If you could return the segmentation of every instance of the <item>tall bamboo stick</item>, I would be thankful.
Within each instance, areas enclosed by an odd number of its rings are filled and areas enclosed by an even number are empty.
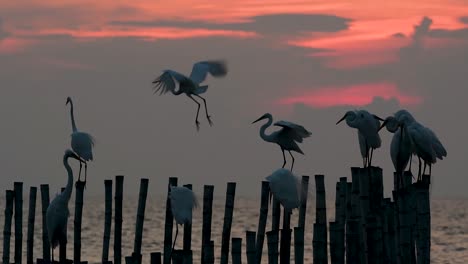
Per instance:
[[[161,252],[154,252],[150,253],[150,263],[153,264],[161,264]]]
[[[300,227],[295,227],[294,230],[294,252],[295,264],[303,264],[304,262],[304,228]]]
[[[116,183],[115,188],[115,209],[114,220],[115,224],[114,231],[114,264],[121,264],[122,252],[121,254],[122,238],[122,230],[123,214],[122,210],[123,204],[123,186],[124,176],[118,175],[115,179]]]
[[[204,185],[203,210],[203,214],[202,235],[202,264],[208,264],[211,260],[204,257],[211,258],[211,252],[207,252],[205,255],[205,247],[211,247],[211,235],[212,213],[213,195],[214,189],[214,185]],[[214,241],[213,243],[213,249],[214,247]]]
[[[33,256],[34,242],[34,232],[35,212],[36,200],[37,188],[35,187],[30,187],[30,193],[28,217],[28,221],[27,242],[27,263],[29,264],[33,264],[34,262]]]
[[[104,230],[103,241],[102,262],[104,263],[108,261],[109,259],[109,252],[110,238],[112,218],[112,180],[106,180],[104,181],[105,189],[105,213]]]
[[[140,187],[138,205],[137,213],[135,234],[134,245],[134,250],[132,256],[133,260],[137,263],[141,263],[142,256],[141,251],[143,231],[146,204],[149,180],[147,178],[143,178],[140,183]]]
[[[255,247],[256,239],[256,232],[252,231],[246,231],[246,245],[247,263],[250,264],[255,264],[256,262],[256,245]]]
[[[12,218],[13,214],[14,192],[15,191],[10,190],[6,190],[6,200],[4,224],[3,239],[3,253],[2,260],[3,258],[3,263],[7,264],[10,263],[10,248],[11,230]]]
[[[14,182],[14,186],[15,198],[14,200],[15,206],[14,216],[15,220],[15,254],[14,258],[16,264],[21,264],[22,262],[22,241],[23,235],[22,231],[23,201],[23,183],[21,182]]]
[[[47,184],[42,184],[40,186],[41,194],[41,198],[42,220],[42,236],[43,252],[43,256],[42,260],[46,261],[50,261],[50,252],[51,254],[48,236],[46,218],[46,214],[49,203],[49,185]]]
[[[166,202],[165,226],[164,239],[164,247],[163,264],[170,264],[171,260],[172,242],[173,220],[173,216],[171,207],[170,194],[170,187],[173,186],[177,186],[177,181],[179,180],[175,177],[170,177],[169,180],[168,190]]]
[[[313,236],[313,245],[314,259],[314,263],[328,263],[328,259],[327,246],[328,242],[327,235],[327,228],[326,205],[326,195],[324,183],[324,175],[315,175],[316,191],[316,221],[314,225]]]
[[[241,264],[242,262],[242,238],[232,238],[232,249],[231,253],[232,257],[232,263],[235,264]]]
[[[192,233],[192,227],[191,223],[186,223],[184,224],[183,243],[183,250],[186,252],[191,251]],[[188,189],[192,190],[192,184],[185,184],[184,187],[188,188]]]
[[[269,182],[267,181],[262,181],[261,192],[261,201],[259,219],[257,235],[256,244],[256,263],[259,264],[261,263],[265,233],[268,214],[268,202],[270,189],[269,188]]]
[[[75,185],[76,187],[75,209],[74,222],[74,263],[81,263],[81,235],[82,217],[83,201],[85,182],[77,181]]]
[[[267,237],[268,249],[268,263],[271,264],[278,264],[278,240],[279,240],[277,231],[271,230],[273,231],[266,232]]]

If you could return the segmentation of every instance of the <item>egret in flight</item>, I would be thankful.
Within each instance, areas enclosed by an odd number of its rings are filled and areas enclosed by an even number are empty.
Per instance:
[[[72,193],[73,173],[68,161],[69,158],[73,158],[82,162],[83,162],[74,152],[70,150],[66,150],[63,159],[63,163],[66,170],[68,174],[67,184],[63,192],[59,194],[52,200],[47,209],[46,214],[46,220],[49,242],[52,247],[52,260],[53,262],[54,249],[61,243],[67,243],[66,231],[69,214],[68,205]]]
[[[290,151],[294,151],[304,155],[303,151],[299,147],[296,142],[302,143],[303,139],[309,137],[312,133],[308,131],[302,126],[291,122],[285,121],[279,121],[274,123],[275,126],[281,127],[281,129],[272,133],[268,135],[265,132],[268,127],[273,123],[273,118],[270,113],[266,113],[252,123],[252,124],[264,119],[268,119],[268,122],[261,126],[260,131],[260,136],[264,141],[275,143],[279,145],[281,149],[283,156],[284,162],[282,168],[284,168],[286,164],[286,159],[284,151],[287,150],[292,158],[291,172],[293,169],[294,161],[294,157]]]
[[[192,213],[193,209],[197,207],[198,203],[195,195],[193,191],[186,187],[170,186],[170,191],[169,195],[171,203],[171,210],[174,218],[176,222],[176,232],[171,253],[171,257],[174,249],[178,233],[178,225],[192,224]]]
[[[78,181],[80,181],[81,172],[83,162],[85,165],[85,177],[84,181],[86,184],[87,172],[87,162],[93,160],[93,154],[92,150],[95,142],[94,138],[89,134],[78,130],[75,123],[74,113],[74,109],[72,99],[68,96],[66,103],[66,105],[70,104],[70,111],[72,127],[71,141],[71,145],[72,149],[80,158],[80,163],[79,176]]]
[[[205,108],[206,117],[211,127],[212,123],[207,107],[206,99],[200,95],[207,91],[208,85],[199,85],[206,79],[208,72],[214,77],[224,77],[227,73],[227,67],[224,61],[201,61],[194,64],[189,78],[182,74],[172,70],[164,70],[162,75],[158,77],[152,82],[154,85],[154,93],[160,91],[160,95],[170,92],[175,95],[179,95],[184,93],[197,104],[197,112],[195,122],[198,131],[199,125],[198,117],[200,108],[200,103],[193,96],[200,98],[203,101]],[[176,87],[178,83],[178,90]]]
[[[373,150],[379,148],[381,145],[381,139],[378,133],[380,126],[380,121],[383,121],[383,119],[375,115],[371,114],[365,110],[346,111],[345,115],[335,124],[338,124],[344,120],[346,120],[347,126],[358,129],[358,137],[361,154],[363,158],[364,167],[370,167],[372,163]]]

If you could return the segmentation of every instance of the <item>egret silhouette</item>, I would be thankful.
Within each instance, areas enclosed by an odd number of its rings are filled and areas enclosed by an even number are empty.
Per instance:
[[[286,212],[291,213],[293,209],[298,208],[300,201],[299,191],[301,185],[299,179],[295,176],[287,169],[282,168],[273,172],[270,176],[266,177],[266,180],[269,182],[270,192],[281,204],[285,209]],[[271,201],[271,195],[270,198]]]
[[[92,150],[95,143],[94,138],[89,134],[78,130],[75,123],[74,112],[74,108],[72,100],[70,97],[67,97],[66,105],[70,104],[70,111],[72,127],[71,141],[71,145],[72,149],[80,158],[80,163],[79,176],[78,181],[80,181],[82,166],[83,162],[85,165],[85,178],[84,182],[86,183],[87,175],[87,162],[93,160],[93,154]]]
[[[63,157],[63,163],[66,170],[68,174],[67,184],[63,192],[59,194],[52,200],[47,209],[46,214],[46,220],[49,242],[51,246],[52,254],[52,260],[53,262],[54,249],[61,243],[67,243],[66,231],[69,214],[68,205],[72,193],[73,173],[68,161],[69,158],[73,158],[77,160],[81,161],[80,157],[76,155],[73,151],[67,149]]]
[[[208,85],[199,85],[206,79],[208,72],[214,77],[224,77],[227,73],[227,67],[224,61],[201,61],[194,64],[189,78],[182,74],[172,70],[164,70],[162,75],[158,77],[152,82],[155,86],[153,88],[156,94],[159,90],[161,95],[171,91],[175,96],[184,93],[197,104],[197,112],[195,122],[198,131],[199,125],[198,117],[200,108],[200,104],[193,96],[200,98],[204,102],[206,117],[211,127],[212,124],[211,117],[208,113],[206,99],[200,95],[207,91]],[[178,83],[178,90],[176,87]]]
[[[346,120],[347,125],[352,128],[356,128],[358,131],[358,137],[361,155],[363,158],[364,167],[370,167],[372,163],[372,158],[374,149],[380,148],[381,144],[381,139],[378,132],[380,125],[380,121],[383,121],[383,119],[375,115],[371,114],[365,110],[357,110],[353,111],[347,111],[343,117],[336,123],[337,125],[344,120]]]
[[[186,187],[169,186],[170,190],[169,194],[171,203],[171,210],[174,218],[176,222],[176,232],[171,253],[171,257],[174,249],[178,233],[178,225],[192,224],[192,213],[193,209],[197,207],[198,203],[194,192]]]
[[[268,122],[261,126],[260,131],[260,136],[264,141],[275,143],[279,145],[281,149],[283,156],[284,162],[282,168],[284,168],[286,164],[286,159],[284,151],[287,150],[292,158],[291,172],[293,169],[294,161],[294,157],[290,151],[294,151],[304,155],[303,151],[299,147],[296,142],[301,143],[303,142],[303,139],[309,137],[312,133],[308,131],[302,126],[291,122],[285,121],[279,121],[274,123],[275,126],[280,126],[281,129],[272,133],[268,135],[264,132],[273,122],[273,118],[270,113],[266,113],[252,123],[252,124],[264,119],[268,119]]]

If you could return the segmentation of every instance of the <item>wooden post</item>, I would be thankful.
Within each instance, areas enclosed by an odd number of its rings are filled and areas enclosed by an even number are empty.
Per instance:
[[[212,212],[212,207],[213,199],[214,185],[206,185],[204,186],[203,209],[203,213],[202,236],[202,247],[201,251],[202,255],[202,264],[208,264],[209,260],[204,257],[211,257],[211,253],[209,252],[205,254],[205,247],[211,247],[211,234]],[[213,246],[214,249],[214,243]]]
[[[154,252],[150,253],[150,263],[153,264],[161,264],[161,252]]]
[[[34,242],[34,232],[35,212],[37,188],[38,187],[30,187],[29,206],[28,217],[28,221],[27,242],[27,263],[29,264],[33,264],[34,262],[33,256]]]
[[[338,210],[335,212],[337,213],[335,218],[336,224],[336,263],[344,264],[345,260],[345,226],[347,206],[346,198],[347,194],[347,178],[342,176],[337,184],[337,189],[338,193],[337,197],[338,201]]]
[[[75,209],[74,222],[74,263],[81,263],[81,235],[82,215],[83,201],[85,182],[77,181],[75,185],[76,187]]]
[[[268,249],[268,263],[271,264],[278,264],[278,240],[279,242],[278,232],[273,230],[272,231],[266,232],[267,237]]]
[[[40,187],[41,193],[42,225],[42,237],[43,251],[43,255],[42,260],[47,261],[45,262],[50,262],[50,252],[51,254],[50,247],[48,237],[47,225],[46,220],[46,214],[49,203],[49,185],[47,184],[41,184]]]
[[[241,264],[242,262],[242,238],[232,238],[232,249],[231,253],[232,257],[232,263],[235,264]]]
[[[104,263],[108,261],[109,252],[110,238],[112,218],[112,180],[104,180],[105,190],[105,215],[104,230],[103,241],[102,262]]]
[[[14,187],[15,197],[14,201],[15,207],[14,215],[15,221],[15,254],[14,258],[15,260],[15,264],[21,264],[22,262],[22,241],[23,235],[22,231],[23,201],[23,183],[21,182],[14,182]]]
[[[338,254],[338,228],[338,222],[329,222],[330,244],[329,242],[330,252],[330,259],[332,264],[339,263]]]
[[[139,198],[138,205],[136,223],[135,235],[134,246],[134,250],[132,256],[135,263],[141,263],[142,256],[141,253],[142,238],[144,222],[148,187],[149,180],[145,178],[142,178],[140,184]]]
[[[256,232],[252,231],[246,231],[246,245],[247,263],[250,264],[255,264],[256,262],[256,245],[255,247],[256,240]]]
[[[233,216],[235,196],[236,186],[236,182],[228,182],[227,185],[225,208],[224,221],[222,234],[221,249],[221,259],[220,264],[227,264],[229,259],[229,246]]]
[[[299,206],[298,228],[299,227],[304,229],[305,227],[306,212],[307,206],[308,190],[309,180],[309,176],[302,176],[301,185],[300,208]]]
[[[116,176],[115,195],[115,208],[114,219],[115,223],[114,232],[114,264],[121,264],[122,252],[121,254],[122,240],[122,230],[123,214],[122,210],[123,202],[123,188],[124,176],[118,175],[120,176]]]
[[[4,225],[3,236],[3,255],[2,260],[3,258],[3,263],[7,264],[10,263],[10,248],[11,230],[12,218],[13,214],[14,192],[15,191],[10,190],[6,190],[6,200]]]
[[[304,229],[301,227],[295,227],[294,230],[294,249],[295,249],[294,253],[295,260],[295,264],[303,264],[304,262]]]
[[[377,230],[377,218],[372,215],[368,215],[366,221],[366,227],[367,243],[366,243],[368,247],[368,263],[373,263],[378,264],[383,263],[383,261],[382,257],[379,253],[379,245],[382,239]]]
[[[291,232],[290,225],[291,211],[287,211],[283,206],[283,227],[281,231],[280,248],[280,263],[283,264],[288,264],[290,263],[290,259],[291,237]]]
[[[397,205],[398,214],[399,228],[398,232],[399,234],[399,251],[400,263],[411,263],[411,249],[410,245],[411,241],[411,234],[409,216],[409,204],[408,204],[410,193],[409,188],[405,188],[393,192]]]
[[[192,225],[188,223],[186,223],[184,224],[183,241],[183,250],[187,252],[190,251],[191,251],[192,233]],[[188,188],[188,189],[192,190],[192,184],[185,184],[184,187]]]
[[[417,183],[417,211],[418,231],[417,229],[418,237],[417,249],[418,251],[418,264],[423,264],[430,263],[431,232],[430,198],[429,191],[430,179],[430,175],[423,175],[421,183]]]
[[[268,216],[268,207],[269,191],[270,193],[269,186],[269,182],[267,181],[262,181],[261,190],[261,201],[259,219],[257,235],[256,244],[256,263],[259,264],[261,263],[265,233],[266,229],[266,224]]]
[[[59,245],[59,262],[62,263],[66,263],[70,261],[67,258],[67,249],[66,249],[68,240],[67,242],[61,242]],[[64,233],[66,233],[63,235],[67,236],[68,230],[68,228],[66,228]],[[61,192],[63,192],[65,189],[66,188],[61,188]],[[67,223],[68,225],[68,222]]]
[[[177,186],[177,181],[179,180],[175,177],[170,177],[169,180],[168,190],[166,202],[165,226],[164,241],[164,247],[163,264],[170,264],[171,260],[172,243],[173,221],[173,216],[171,207],[170,196],[170,187],[173,186]]]
[[[183,250],[180,250],[174,249],[172,253],[172,263],[175,264],[183,264],[183,260],[184,258],[183,254]]]
[[[347,243],[346,248],[346,263],[349,264],[360,263],[359,246],[360,237],[358,232],[360,224],[359,220],[353,219],[349,219],[346,224],[347,226],[346,239]]]
[[[359,171],[359,184],[360,184],[359,188],[360,192],[359,197],[359,201],[361,217],[360,216],[361,222],[361,232],[362,236],[361,245],[363,253],[361,255],[362,259],[361,260],[362,264],[366,264],[368,259],[368,255],[366,227],[366,219],[370,212],[369,192],[370,190],[370,177],[371,171],[370,173],[371,168],[360,168]]]
[[[214,262],[214,242],[215,241],[211,240],[207,243],[206,242],[205,249],[203,259],[204,259],[206,264],[213,264]]]
[[[324,181],[324,175],[315,175],[316,191],[316,221],[314,225],[313,236],[313,243],[314,263],[319,264],[323,263],[326,264],[328,263],[327,242],[327,229],[326,206],[326,195]]]

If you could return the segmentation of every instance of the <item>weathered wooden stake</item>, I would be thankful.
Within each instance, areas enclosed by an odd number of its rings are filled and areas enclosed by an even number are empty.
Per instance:
[[[192,225],[188,223],[186,223],[185,225],[184,223],[183,241],[183,250],[189,252],[187,251],[191,251],[192,233]],[[185,184],[184,187],[188,188],[188,189],[192,190],[192,184]]]
[[[265,233],[268,214],[269,192],[270,194],[269,186],[269,182],[267,181],[262,181],[261,190],[261,201],[259,219],[257,235],[256,244],[256,263],[259,264],[261,263]]]
[[[206,242],[205,249],[203,259],[205,259],[205,263],[208,264],[213,264],[214,262],[214,242],[215,241],[211,240],[207,243]]]
[[[170,264],[171,260],[172,242],[173,222],[173,216],[171,207],[170,196],[170,187],[173,186],[177,186],[177,181],[179,180],[175,177],[170,177],[169,180],[168,190],[166,202],[165,226],[164,241],[164,248],[163,263],[166,264]]]
[[[327,228],[326,205],[326,195],[324,181],[324,175],[315,175],[316,191],[316,221],[314,225],[313,236],[313,244],[314,264],[328,264],[327,241]]]
[[[109,261],[109,252],[110,238],[112,218],[112,180],[104,180],[105,190],[105,213],[104,230],[103,241],[102,262],[104,263],[108,261]]]
[[[278,264],[278,240],[279,242],[278,232],[274,230],[268,232],[266,232],[268,247],[268,263],[271,264]]]
[[[15,197],[14,201],[15,207],[14,215],[15,221],[15,254],[14,258],[16,264],[21,264],[22,262],[22,241],[23,235],[22,231],[23,201],[23,183],[21,182],[14,182],[14,187]]]
[[[123,213],[122,209],[123,205],[123,188],[124,176],[120,175],[116,176],[115,195],[115,208],[114,219],[115,223],[114,232],[114,264],[121,264],[122,258],[121,248],[122,244],[122,231]]]
[[[60,242],[59,247],[59,262],[62,263],[66,263],[73,260],[68,260],[67,257],[67,242]],[[64,233],[66,237],[68,233],[68,228],[66,228]],[[61,188],[61,192],[63,192],[65,189],[66,188]]]
[[[215,254],[210,252],[205,253],[205,247],[211,247],[211,234],[212,212],[213,195],[214,189],[214,185],[204,185],[203,210],[203,214],[202,235],[202,247],[201,251],[202,255],[202,264],[209,264],[210,260],[204,258],[208,257],[212,257],[210,256]],[[214,249],[214,243],[213,245],[213,251]]]
[[[74,263],[81,263],[81,237],[82,215],[83,203],[85,182],[77,181],[75,185],[76,189],[75,207],[74,224]]]
[[[147,196],[149,179],[143,178],[140,183],[139,199],[138,204],[136,223],[135,235],[134,244],[134,250],[132,256],[134,263],[141,263],[142,258],[141,251],[142,239],[144,222],[145,214],[146,202]]]
[[[295,227],[294,230],[294,252],[295,264],[303,264],[304,262],[304,229],[301,227]]]
[[[368,263],[373,263],[378,264],[383,263],[383,259],[381,255],[379,250],[381,243],[382,239],[381,234],[382,233],[378,232],[377,219],[378,218],[373,215],[368,215],[366,221],[366,227],[367,243],[366,243],[368,247]]]
[[[271,230],[278,232],[279,232],[280,226],[281,209],[281,205],[279,201],[273,195],[272,216],[272,223]]]
[[[305,228],[306,212],[307,207],[308,191],[309,180],[309,176],[302,176],[301,183],[301,188],[300,205],[299,209],[298,226],[300,228]]]
[[[34,262],[33,256],[34,242],[34,232],[35,212],[37,188],[38,187],[30,187],[29,207],[28,216],[28,221],[27,242],[27,263],[29,264],[33,264]]]
[[[425,264],[430,263],[431,232],[430,197],[429,193],[430,179],[430,175],[423,175],[421,183],[417,183],[417,203],[418,239],[417,247],[418,253],[418,264]]]
[[[256,232],[252,231],[246,231],[246,245],[247,263],[250,264],[255,264],[256,262],[256,245],[255,247],[256,240]]]
[[[232,238],[232,248],[231,252],[232,258],[232,263],[235,264],[241,264],[242,262],[242,238]]]
[[[360,224],[359,220],[353,219],[349,219],[346,223],[347,227],[346,238],[347,243],[346,248],[346,263],[349,264],[360,263],[359,246],[360,237],[358,232],[360,225]]]
[[[401,189],[393,192],[394,198],[397,204],[398,215],[399,227],[398,234],[399,232],[399,243],[400,263],[411,263],[411,245],[410,247],[411,239],[411,235],[409,213],[409,206],[408,202],[409,202],[410,191],[408,186],[408,188]]]
[[[338,234],[338,222],[329,222],[330,244],[329,242],[330,250],[330,259],[332,264],[339,263],[338,252]]]
[[[42,220],[42,237],[43,251],[43,255],[42,260],[49,262],[50,260],[50,252],[51,254],[48,236],[46,218],[46,214],[49,203],[49,185],[47,184],[42,184],[40,186],[41,194],[41,198]]]
[[[161,252],[154,252],[150,253],[150,263],[153,264],[161,264]]]
[[[338,213],[335,215],[336,227],[336,263],[341,264],[345,264],[345,230],[346,212],[347,208],[346,207],[347,185],[347,178],[342,176],[337,184],[337,189],[338,193],[337,197],[338,201],[338,209],[334,212]]]
[[[12,218],[13,214],[14,192],[15,191],[10,190],[6,190],[6,200],[5,213],[3,236],[4,241],[3,242],[3,263],[7,264],[10,263],[10,248],[11,230]]]
[[[291,230],[290,225],[291,211],[287,211],[283,206],[283,228],[281,229],[280,250],[280,263],[283,264],[289,264],[290,262],[291,240]]]
[[[228,182],[227,185],[225,208],[224,221],[222,234],[221,249],[221,259],[220,264],[227,264],[229,259],[229,249],[231,230],[232,223],[233,217],[234,206],[236,186],[236,182]]]

